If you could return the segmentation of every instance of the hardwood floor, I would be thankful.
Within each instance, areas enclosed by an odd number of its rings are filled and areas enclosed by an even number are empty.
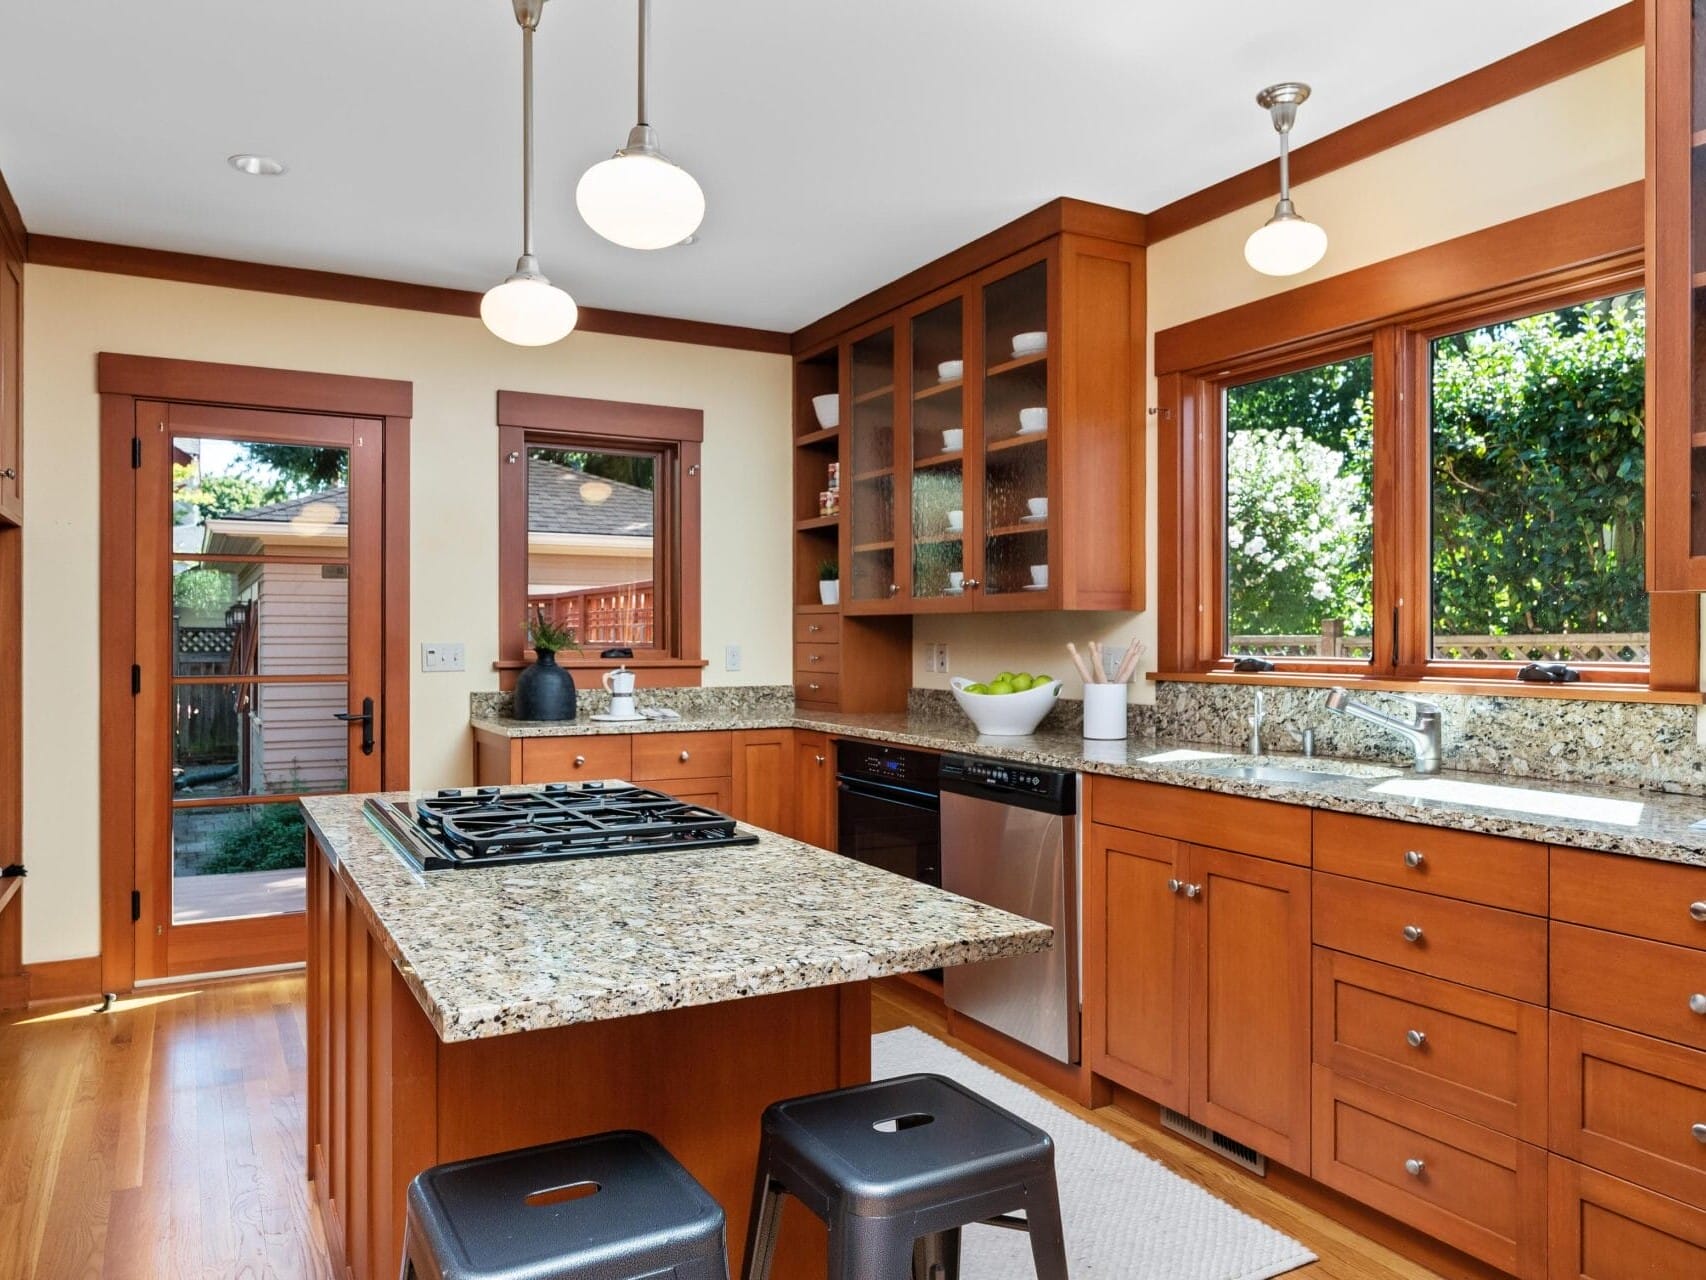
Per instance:
[[[0,1276],[10,1280],[68,1280],[73,1277],[224,1277],[329,1280],[321,1227],[302,1180],[304,1129],[304,981],[298,974],[138,994],[102,1015],[84,1006],[13,1013],[0,1022]],[[1302,1280],[1432,1280],[1432,1274],[1194,1147],[1110,1109],[1087,1112],[1059,1095],[1040,1092],[1310,1247],[1322,1261],[1290,1274]],[[876,997],[873,1022],[878,1031],[910,1023],[946,1039],[941,1013],[890,983]],[[999,1071],[1002,1067],[961,1042],[953,1044]]]

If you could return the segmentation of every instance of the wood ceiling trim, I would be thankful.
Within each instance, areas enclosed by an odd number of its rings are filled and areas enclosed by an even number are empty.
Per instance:
[[[13,256],[22,261],[26,256],[28,236],[21,213],[6,183],[3,173],[0,173],[0,237],[10,241]]]
[[[1301,184],[1428,133],[1643,45],[1643,16],[1641,0],[1631,1],[1499,60],[1294,149],[1291,155],[1292,184]],[[1279,184],[1278,158],[1228,178],[1148,213],[1149,243],[1155,243],[1255,203],[1276,198]]]
[[[35,234],[28,236],[26,260],[32,264],[125,275],[463,317],[479,317],[480,293],[372,278],[361,276]],[[588,307],[581,307],[576,331],[778,354],[789,352],[789,335],[775,331]]]

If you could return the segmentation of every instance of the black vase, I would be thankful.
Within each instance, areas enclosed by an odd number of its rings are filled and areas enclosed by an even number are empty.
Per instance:
[[[557,665],[554,651],[539,651],[535,662],[519,672],[514,692],[514,718],[527,721],[563,721],[575,719],[577,714],[577,690],[572,674]]]

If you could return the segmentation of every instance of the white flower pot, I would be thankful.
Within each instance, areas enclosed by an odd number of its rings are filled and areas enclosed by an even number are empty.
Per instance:
[[[820,580],[819,584],[820,600],[823,605],[830,606],[839,605],[839,580]]]

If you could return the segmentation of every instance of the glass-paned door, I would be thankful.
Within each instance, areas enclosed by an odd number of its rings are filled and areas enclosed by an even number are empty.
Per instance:
[[[1058,594],[1058,585],[1050,582],[1053,548],[1050,497],[1055,488],[1050,468],[1050,369],[1055,357],[1049,323],[1048,260],[1043,258],[989,283],[983,291],[983,386],[982,399],[984,554],[979,603],[1003,597]]]
[[[975,570],[965,554],[982,523],[968,496],[966,458],[975,452],[976,440],[967,432],[971,424],[967,389],[976,385],[976,376],[967,377],[964,298],[954,297],[914,316],[909,328],[911,413],[909,494],[911,559],[910,590],[914,601],[952,601],[976,589]],[[969,572],[974,576],[970,588],[965,581]]]
[[[381,435],[378,424],[356,419],[146,403],[138,404],[136,762],[138,924],[137,976],[143,978],[241,968],[302,958],[306,827],[297,800],[304,795],[379,790],[379,548]]]
[[[897,414],[895,329],[885,328],[851,343],[849,449],[851,474],[847,486],[851,582],[843,585],[847,600],[854,605],[891,602],[899,593],[896,546],[896,418]]]

